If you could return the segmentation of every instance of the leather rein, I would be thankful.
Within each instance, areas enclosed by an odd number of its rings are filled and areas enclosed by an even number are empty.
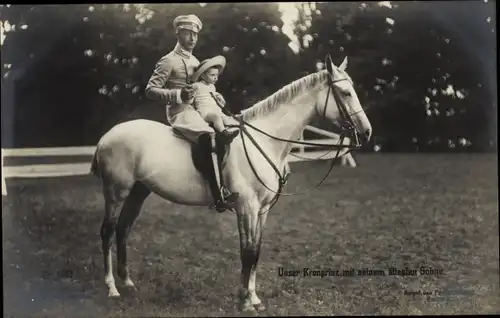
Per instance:
[[[302,141],[285,139],[273,136],[245,121],[239,116],[233,114],[218,102],[213,93],[211,93],[218,106],[229,116],[238,121],[239,125],[227,125],[227,127],[239,128],[242,133],[241,136],[243,146],[247,160],[255,176],[264,187],[275,194],[270,207],[267,211],[258,213],[260,215],[266,213],[277,203],[281,195],[286,196],[305,194],[320,187],[329,176],[339,157],[340,151],[345,148],[349,149],[346,154],[353,149],[357,149],[361,147],[355,131],[351,116],[356,113],[350,114],[333,85],[338,82],[349,79],[345,78],[334,80],[329,76],[329,85],[324,107],[322,117],[326,119],[326,110],[331,90],[336,101],[341,117],[340,125],[341,127],[340,139],[338,143],[333,145],[320,144]],[[332,148],[327,154],[337,149],[337,153],[331,162],[328,172],[317,185],[303,192],[291,193],[282,193],[283,187],[287,183],[290,173],[282,174],[273,162],[248,131],[247,126],[272,139],[295,144],[321,147]],[[276,173],[278,177],[279,187],[277,191],[272,190],[263,182],[251,161],[247,148],[244,136],[246,136],[264,157]],[[342,145],[346,135],[346,131],[353,132],[355,137],[356,145]],[[319,157],[327,155],[325,154]]]

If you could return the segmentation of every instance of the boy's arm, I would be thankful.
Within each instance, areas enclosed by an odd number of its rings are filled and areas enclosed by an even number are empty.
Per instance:
[[[222,94],[218,93],[219,92],[214,92],[214,95],[218,102],[222,107],[225,107],[226,103],[225,99],[223,98]]]

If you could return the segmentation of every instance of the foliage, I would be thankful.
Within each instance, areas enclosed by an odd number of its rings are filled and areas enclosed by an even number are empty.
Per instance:
[[[250,106],[295,79],[314,70],[328,52],[338,64],[347,55],[349,59],[348,71],[356,82],[356,88],[374,126],[376,143],[381,141],[383,150],[444,150],[452,146],[477,150],[487,148],[496,128],[492,112],[496,112],[496,78],[491,74],[494,69],[494,17],[491,4],[481,2],[443,3],[387,2],[383,5],[375,2],[340,2],[335,3],[297,3],[299,15],[294,30],[299,40],[300,51],[295,55],[288,46],[290,39],[280,31],[283,25],[278,3],[139,4],[57,5],[24,5],[2,6],[0,10],[4,38],[2,48],[2,111],[3,123],[13,120],[15,140],[4,139],[2,143],[18,147],[94,144],[105,131],[121,120],[139,117],[165,121],[164,105],[144,99],[144,89],[156,62],[174,47],[176,40],[172,22],[176,15],[191,13],[198,15],[203,22],[203,29],[194,53],[200,60],[219,54],[227,56],[228,64],[217,86],[235,112]]]
[[[485,66],[484,61],[491,60],[494,49],[494,37],[491,7],[480,3],[465,2],[458,4],[454,2],[443,3],[397,2],[393,5],[373,2],[363,3],[354,2],[348,3],[330,3],[304,4],[300,6],[301,17],[295,27],[305,61],[331,53],[339,63],[346,55],[349,59],[348,71],[356,81],[356,87],[363,105],[369,112],[376,136],[385,141],[385,150],[429,150],[453,147],[462,141],[464,146],[486,147],[496,126],[489,114],[496,111],[496,96],[488,95],[488,90],[495,91],[490,74],[492,64]],[[475,39],[482,47],[482,51],[474,50],[470,39]],[[465,22],[474,28],[464,27]]]

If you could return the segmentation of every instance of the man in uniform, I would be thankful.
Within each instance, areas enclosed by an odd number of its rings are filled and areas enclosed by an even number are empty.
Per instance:
[[[191,142],[200,144],[209,154],[212,150],[212,142],[215,132],[191,105],[195,92],[189,79],[200,62],[192,53],[198,39],[198,34],[202,28],[202,22],[195,14],[177,16],[172,23],[176,33],[178,42],[172,51],[160,59],[156,64],[155,69],[145,89],[145,93],[148,98],[165,102],[167,119],[173,128]],[[238,193],[232,193],[226,189],[226,195],[222,195],[215,168],[208,179],[211,191],[214,198],[217,211],[221,212],[234,207]],[[219,162],[214,162],[211,168]]]

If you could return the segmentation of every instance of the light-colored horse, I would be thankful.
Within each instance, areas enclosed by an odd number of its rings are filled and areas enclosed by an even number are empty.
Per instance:
[[[191,155],[191,144],[175,135],[170,127],[157,122],[145,120],[133,120],[115,126],[100,139],[92,163],[92,172],[102,179],[105,204],[105,214],[101,229],[102,246],[104,261],[105,279],[110,297],[121,296],[116,288],[112,269],[111,244],[115,232],[117,247],[117,275],[124,280],[126,286],[134,288],[127,265],[127,240],[131,226],[138,215],[145,199],[152,192],[169,201],[180,204],[198,206],[209,206],[213,201],[207,183],[193,165]],[[339,123],[345,113],[363,141],[369,141],[371,134],[371,125],[360,104],[351,79],[345,71],[347,59],[337,68],[328,56],[325,70],[305,76],[285,86],[264,100],[243,111],[241,116],[243,120],[273,136],[296,141],[305,127],[317,115],[324,116],[334,123]],[[260,252],[263,228],[266,222],[268,209],[279,187],[279,181],[276,173],[255,145],[248,141],[244,134],[240,134],[231,145],[223,175],[229,188],[240,193],[236,210],[241,252],[241,304],[243,310],[260,311],[266,309],[256,293],[256,270]],[[273,163],[282,171],[287,164],[286,159],[292,147],[290,143],[273,139],[248,127],[248,131]],[[258,179],[250,166],[249,159],[259,177]],[[242,137],[246,139],[243,146]]]

